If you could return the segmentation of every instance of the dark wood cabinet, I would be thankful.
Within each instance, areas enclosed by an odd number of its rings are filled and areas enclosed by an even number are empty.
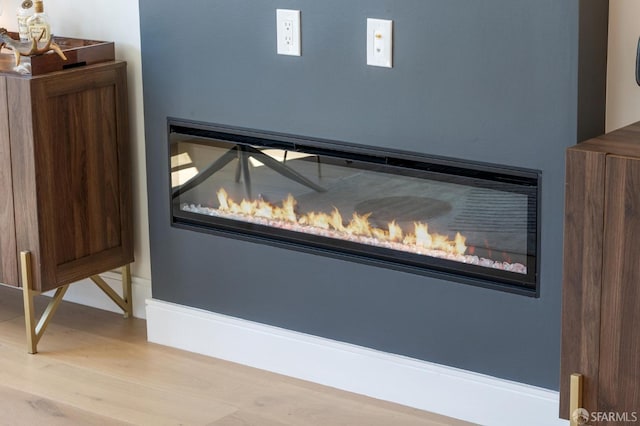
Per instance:
[[[576,373],[583,377],[581,406],[589,412],[618,413],[622,416],[640,415],[640,284],[640,122],[619,130],[571,147],[567,152],[562,319],[561,395],[560,416],[567,419],[570,414],[570,375]],[[596,424],[619,424],[619,421],[603,421]]]
[[[113,60],[35,76],[24,76],[9,72],[0,73],[0,283],[23,288],[28,352],[36,353],[38,343],[70,283],[90,277],[125,313],[125,317],[132,315],[131,285],[129,265],[133,260],[131,183],[127,102],[126,63]],[[122,267],[123,296],[118,294],[97,274]],[[55,289],[56,293],[36,324],[33,296]]]
[[[15,286],[22,285],[19,270],[19,252],[30,251],[32,258],[33,291],[45,291],[133,262],[131,207],[131,182],[128,138],[126,64],[118,60],[102,63],[33,77],[10,74],[0,75],[0,194],[0,282]]]

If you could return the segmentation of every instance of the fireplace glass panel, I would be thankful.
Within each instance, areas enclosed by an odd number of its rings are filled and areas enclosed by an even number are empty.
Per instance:
[[[172,216],[174,225],[194,228],[215,233],[388,267],[533,295],[537,292],[538,176],[536,172],[342,143],[209,125],[169,121]]]

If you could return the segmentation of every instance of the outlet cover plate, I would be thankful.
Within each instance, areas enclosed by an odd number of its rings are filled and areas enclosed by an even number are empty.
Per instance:
[[[277,47],[277,54],[282,55],[297,56],[301,56],[301,40],[300,19],[301,15],[300,10],[278,9],[276,11]]]
[[[393,20],[388,20],[367,18],[367,64],[373,66],[392,68],[393,48]]]

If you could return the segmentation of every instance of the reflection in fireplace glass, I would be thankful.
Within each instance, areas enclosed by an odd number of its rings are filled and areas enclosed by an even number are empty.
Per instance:
[[[538,174],[533,171],[479,164],[356,145],[216,126],[170,121],[169,132],[170,138],[172,211],[174,224],[207,229],[227,235],[337,256],[382,266],[422,273],[533,295],[537,289],[537,223]]]

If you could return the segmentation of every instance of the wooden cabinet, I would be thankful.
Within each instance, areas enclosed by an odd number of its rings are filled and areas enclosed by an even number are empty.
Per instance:
[[[0,282],[15,286],[22,285],[19,270],[19,252],[31,251],[33,291],[45,291],[133,262],[131,210],[131,182],[128,138],[126,64],[117,60],[103,63],[33,77],[8,74],[0,75],[0,230]]]
[[[640,122],[572,147],[567,152],[562,319],[561,396],[560,416],[567,419],[570,414],[570,395],[569,376],[575,372],[583,376],[582,407],[591,413],[595,412],[618,413],[633,421],[632,412],[640,416],[640,282]],[[596,424],[620,424],[619,421],[603,421]]]
[[[26,76],[0,72],[0,283],[23,288],[28,352],[36,353],[38,343],[70,283],[90,277],[129,317],[132,313],[131,287],[129,265],[133,261],[131,189],[127,103],[126,64],[120,61],[110,61],[36,76]],[[122,267],[123,295],[118,294],[97,274]],[[54,288],[56,293],[36,325],[33,297]]]

